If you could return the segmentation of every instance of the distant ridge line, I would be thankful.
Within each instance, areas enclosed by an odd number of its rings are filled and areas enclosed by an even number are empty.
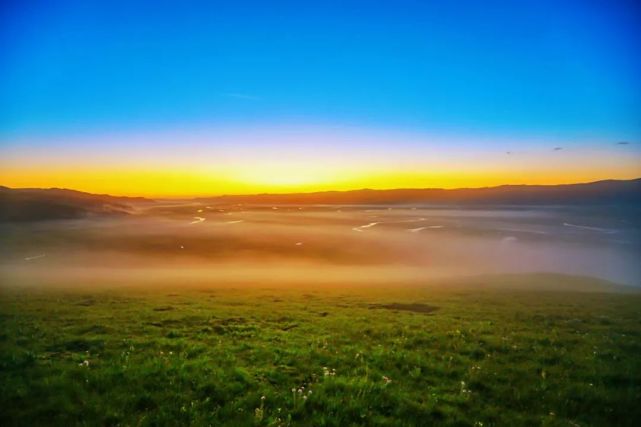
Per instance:
[[[584,183],[568,184],[510,184],[473,188],[468,187],[451,189],[435,188],[364,189],[287,193],[263,193],[244,195],[226,195],[205,197],[181,198],[197,202],[217,203],[294,204],[392,204],[415,203],[468,204],[641,204],[641,178],[627,180],[610,179]],[[105,204],[152,203],[157,199],[133,196],[114,196],[106,194],[94,194],[76,190],[59,188],[11,188],[0,185],[0,208],[11,201],[30,199],[47,202]]]
[[[592,203],[599,204],[641,204],[641,177],[630,180],[604,180],[586,183],[549,185],[509,184],[491,187],[446,189],[438,188],[365,189],[340,191],[334,190],[300,193],[265,193],[249,195],[229,195],[193,198],[194,201],[211,202],[262,203],[365,204],[435,203],[520,204],[588,204]]]

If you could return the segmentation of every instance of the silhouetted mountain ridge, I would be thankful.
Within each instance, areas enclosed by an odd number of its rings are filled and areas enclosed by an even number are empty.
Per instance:
[[[478,206],[487,205],[586,205],[641,206],[641,178],[630,180],[608,180],[579,184],[549,185],[505,185],[494,187],[450,189],[429,188],[425,189],[411,189],[331,191],[308,193],[229,195],[191,199],[196,202],[228,204],[233,203],[256,204],[346,204],[358,205],[415,204]],[[103,215],[125,215],[133,212],[138,205],[154,204],[154,200],[141,197],[125,197],[87,193],[74,190],[56,188],[44,189],[16,189],[0,186],[0,221],[32,221],[58,219],[69,219]]]
[[[464,205],[564,205],[572,204],[619,205],[641,204],[641,178],[630,180],[607,180],[588,183],[555,185],[505,185],[494,187],[450,189],[429,188],[423,189],[402,189],[380,190],[366,189],[346,191],[331,191],[308,193],[239,195],[229,195],[195,199],[205,202],[272,204],[441,204]]]
[[[56,188],[44,189],[30,188],[16,189],[0,186],[0,221],[14,221],[19,222],[58,219],[69,219],[100,215],[124,215],[132,212],[133,204],[148,203],[154,203],[151,200],[139,197],[122,197],[87,193],[74,190]]]

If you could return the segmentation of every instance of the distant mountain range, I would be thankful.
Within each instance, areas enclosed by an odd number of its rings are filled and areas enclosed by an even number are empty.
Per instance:
[[[483,188],[443,189],[412,189],[333,191],[305,193],[240,195],[231,195],[191,199],[189,201],[213,204],[266,204],[270,205],[285,204],[367,204],[376,205],[395,204],[428,205],[588,205],[641,206],[641,178],[632,180],[609,180],[580,184],[556,185],[507,185]],[[101,215],[125,215],[133,212],[138,206],[152,204],[154,200],[138,197],[121,197],[106,195],[99,195],[64,189],[12,189],[0,186],[0,221],[30,221],[78,218]]]
[[[619,205],[641,204],[641,178],[631,180],[607,180],[581,184],[555,185],[506,185],[494,187],[451,189],[405,189],[377,190],[367,189],[348,191],[332,191],[308,193],[241,195],[232,195],[195,199],[202,202],[213,203],[277,204],[436,204],[459,205],[560,205],[574,204]]]
[[[133,204],[148,203],[153,203],[152,200],[136,197],[119,197],[107,195],[98,195],[71,190],[54,188],[50,189],[11,189],[0,185],[0,221],[9,221],[16,222],[61,219],[69,219],[101,215],[123,215],[132,212]]]

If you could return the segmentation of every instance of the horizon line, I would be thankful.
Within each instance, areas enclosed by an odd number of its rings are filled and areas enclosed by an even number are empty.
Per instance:
[[[508,187],[558,187],[563,186],[586,185],[608,182],[631,182],[641,180],[641,176],[636,178],[624,179],[616,179],[614,178],[591,181],[583,181],[567,183],[549,184],[514,184],[508,183],[488,186],[447,188],[441,187],[407,187],[385,188],[367,188],[367,187],[344,190],[333,190],[286,192],[272,192],[237,194],[230,193],[194,196],[161,196],[129,195],[110,193],[97,193],[64,187],[11,187],[0,184],[0,189],[19,190],[58,190],[69,191],[98,196],[105,196],[123,198],[139,198],[153,200],[183,200],[187,199],[191,200],[212,198],[233,197],[269,196],[280,195],[308,195],[332,193],[346,193],[364,191],[376,191],[380,192],[391,191],[404,191],[439,190],[443,191],[474,190],[490,189]]]

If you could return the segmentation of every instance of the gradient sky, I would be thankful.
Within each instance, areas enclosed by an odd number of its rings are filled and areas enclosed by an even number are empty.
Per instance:
[[[0,184],[15,187],[68,187],[87,191],[162,196],[363,188],[484,186],[508,183],[559,183],[641,177],[641,9],[636,1],[483,1],[199,2],[64,1],[2,2],[0,22]]]

